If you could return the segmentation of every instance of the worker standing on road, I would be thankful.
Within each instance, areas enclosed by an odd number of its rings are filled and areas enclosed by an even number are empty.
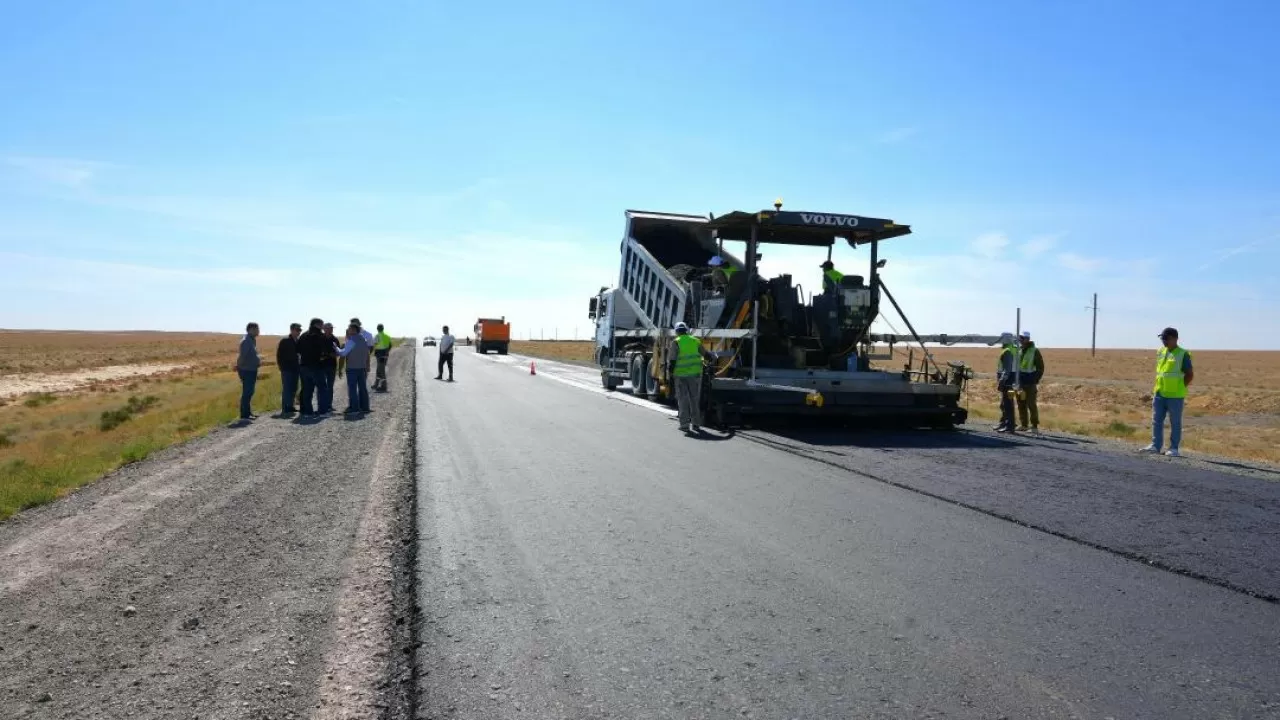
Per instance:
[[[343,348],[337,351],[340,357],[345,358],[346,362],[345,368],[348,390],[348,406],[343,413],[350,415],[361,412],[371,412],[367,378],[372,347],[358,325],[353,322],[347,329],[347,340]]]
[[[282,388],[282,404],[281,415],[286,416],[293,415],[296,411],[294,405],[298,392],[300,366],[297,345],[297,341],[301,333],[301,325],[297,323],[291,323],[288,335],[284,337],[279,341],[276,358],[278,368],[281,374]]]
[[[824,293],[833,293],[837,291],[844,277],[842,273],[835,269],[832,261],[828,260],[821,264],[823,271],[823,289]]]
[[[442,381],[445,367],[447,364],[449,373],[448,382],[454,382],[454,354],[455,338],[450,333],[448,325],[442,327],[442,333],[438,343],[438,373],[435,379]]]
[[[242,384],[242,392],[240,402],[240,420],[251,420],[258,417],[251,412],[251,403],[255,390],[257,377],[261,363],[261,358],[257,350],[256,339],[259,334],[259,325],[255,322],[249,322],[246,327],[246,333],[239,345],[239,351],[236,365],[236,369]]]
[[[374,353],[376,360],[376,372],[374,388],[383,391],[387,390],[386,366],[392,344],[392,338],[385,333],[383,324],[378,324],[374,345]]]
[[[689,330],[685,322],[678,322],[675,327],[676,336],[671,345],[668,355],[668,370],[672,378],[678,406],[679,429],[683,432],[699,432],[702,423],[700,397],[703,371],[703,361],[712,357],[711,353],[704,347],[700,339],[689,335]]]
[[[1022,331],[1020,339],[1021,351],[1019,381],[1021,390],[1017,394],[1017,407],[1020,429],[1024,431],[1038,432],[1039,417],[1037,400],[1038,384],[1044,373],[1044,364],[1043,357],[1033,342],[1029,331]]]
[[[1153,416],[1152,443],[1143,449],[1144,452],[1160,454],[1163,443],[1163,428],[1166,414],[1170,423],[1169,449],[1165,454],[1171,457],[1180,457],[1181,423],[1188,387],[1194,381],[1191,354],[1178,345],[1179,336],[1176,328],[1166,327],[1159,336],[1164,346],[1157,353],[1156,375],[1153,393]]]
[[[993,428],[998,432],[1016,433],[1013,398],[1015,379],[1015,372],[1017,368],[1015,353],[1015,342],[1013,334],[1007,332],[1002,334],[1000,341],[1003,347],[998,358],[996,375],[997,379],[997,388],[1000,395],[1000,407],[1001,415],[999,424]]]
[[[319,414],[326,414],[332,411],[332,404],[338,365],[338,351],[342,345],[339,340],[333,333],[333,324],[327,322],[323,324],[324,347],[321,354],[321,377],[323,384],[319,387],[318,410]]]

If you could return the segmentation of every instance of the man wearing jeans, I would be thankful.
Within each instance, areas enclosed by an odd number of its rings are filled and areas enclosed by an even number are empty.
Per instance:
[[[242,392],[240,402],[240,418],[248,421],[257,417],[251,413],[251,403],[255,390],[257,377],[261,363],[261,359],[256,346],[256,338],[259,334],[259,327],[257,323],[251,322],[246,326],[246,333],[240,343],[236,369],[242,384]]]
[[[331,347],[322,330],[323,321],[319,318],[312,318],[308,331],[297,340],[297,352],[299,360],[302,391],[300,413],[304,416],[315,415],[318,408],[324,409],[324,389],[323,358],[327,346]]]
[[[1153,394],[1153,418],[1152,443],[1142,450],[1146,453],[1160,454],[1163,443],[1163,428],[1166,415],[1170,423],[1169,449],[1165,454],[1171,457],[1178,457],[1181,437],[1181,423],[1187,390],[1193,379],[1192,355],[1178,345],[1178,330],[1168,326],[1159,336],[1164,346],[1157,354],[1156,376]]]
[[[301,325],[293,322],[290,326],[289,334],[280,340],[277,350],[277,366],[281,374],[282,386],[282,405],[281,414],[287,416],[295,413],[294,402],[298,394],[299,374],[300,367],[297,346],[297,341],[301,333]]]
[[[332,403],[335,386],[335,378],[338,368],[338,362],[337,351],[340,345],[339,339],[333,333],[333,324],[326,322],[323,326],[323,335],[326,342],[322,355],[322,376],[323,384],[319,390],[318,413],[326,414],[332,411]]]
[[[353,322],[347,329],[347,341],[343,348],[338,351],[339,356],[345,359],[346,363],[345,369],[348,389],[348,406],[344,412],[349,415],[362,412],[366,413],[371,411],[367,383],[371,345],[366,339],[359,326]]]
[[[455,338],[450,334],[448,326],[443,326],[441,336],[438,343],[438,373],[435,379],[439,380],[443,379],[444,370],[447,364],[449,373],[448,382],[453,382],[454,366],[453,362],[454,354]]]

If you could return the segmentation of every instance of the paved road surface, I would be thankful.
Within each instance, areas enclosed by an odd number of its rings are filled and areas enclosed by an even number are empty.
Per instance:
[[[247,427],[226,429],[132,466],[60,502],[24,513],[0,525],[0,718],[254,718],[306,718],[403,717],[413,699],[404,655],[408,645],[409,583],[396,586],[395,565],[408,563],[406,498],[411,490],[412,350],[393,354],[390,394],[374,394],[372,415],[348,419],[338,415],[311,422],[262,417]]]
[[[1275,593],[1276,498],[1266,481],[1153,463],[1047,442],[1001,446],[992,438],[960,435],[951,444],[886,435],[859,445],[762,433],[696,441],[679,436],[669,415],[633,406],[572,385],[574,373],[540,361],[537,377],[515,358],[482,360],[460,349],[454,385],[428,380],[436,355],[427,348],[418,362],[420,684],[419,717],[874,718],[1280,718],[1280,606],[1253,596]],[[1166,475],[1175,481],[1163,493],[1192,511],[1142,506]],[[1176,496],[1199,483],[1215,485],[1207,506]],[[1212,528],[1223,523],[1220,535],[1192,545],[1190,532]],[[1187,538],[1165,543],[1160,515]]]

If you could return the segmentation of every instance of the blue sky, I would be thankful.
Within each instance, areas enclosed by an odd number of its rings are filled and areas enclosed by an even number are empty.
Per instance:
[[[518,334],[588,335],[587,297],[614,282],[624,208],[700,213],[765,208],[779,195],[789,208],[889,217],[916,230],[885,245],[886,280],[921,331],[994,333],[1011,328],[1016,306],[1043,346],[1088,346],[1090,294],[1100,293],[1100,345],[1148,348],[1164,325],[1178,325],[1188,348],[1280,348],[1280,84],[1274,81],[1280,6],[1258,3],[637,2],[345,3],[120,1],[10,4],[0,32],[0,266],[17,302],[5,304],[0,327],[238,330],[251,317],[273,332],[312,316],[385,322],[396,333],[421,334],[446,323],[467,330],[477,316],[507,315]],[[818,281],[814,251],[771,250],[764,268]],[[842,248],[839,267],[863,268],[866,254]]]

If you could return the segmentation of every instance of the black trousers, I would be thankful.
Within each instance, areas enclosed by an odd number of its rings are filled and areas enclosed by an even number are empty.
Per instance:
[[[453,379],[453,352],[449,352],[447,353],[440,353],[438,361],[438,369],[437,378],[443,377],[444,369],[446,365],[448,366],[449,374],[448,378]]]

